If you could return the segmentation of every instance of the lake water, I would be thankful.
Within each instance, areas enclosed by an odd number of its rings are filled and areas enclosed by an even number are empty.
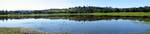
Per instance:
[[[113,18],[111,19],[103,19],[89,20],[85,20],[69,19],[63,19],[59,18],[59,19],[43,18],[35,18],[37,19],[33,18],[23,18],[21,19],[8,19],[4,20],[6,19],[1,19],[0,22],[0,27],[17,27],[28,28],[32,28],[39,31],[44,32],[64,32],[72,34],[80,34],[78,33],[87,34],[94,34],[107,33],[111,33],[115,34],[122,33],[133,33],[142,32],[146,32],[150,31],[150,22],[142,20],[134,19],[120,19],[122,18],[118,19]]]

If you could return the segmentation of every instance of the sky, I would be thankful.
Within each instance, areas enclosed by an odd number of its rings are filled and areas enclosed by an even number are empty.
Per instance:
[[[44,9],[59,8],[66,8],[80,6],[92,6],[103,7],[107,7],[122,8],[126,8],[135,7],[146,6],[150,6],[150,0],[0,0],[0,10],[40,10]]]

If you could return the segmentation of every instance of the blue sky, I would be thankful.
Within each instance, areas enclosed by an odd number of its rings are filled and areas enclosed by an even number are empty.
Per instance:
[[[112,7],[117,8],[115,7],[120,8],[126,8],[133,7],[146,6],[150,6],[150,0],[0,0],[0,10],[38,10],[42,9],[57,8],[65,8],[79,6],[91,6],[106,7],[107,6],[108,7]]]

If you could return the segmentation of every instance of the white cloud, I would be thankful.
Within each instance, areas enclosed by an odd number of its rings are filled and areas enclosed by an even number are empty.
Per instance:
[[[10,10],[20,10],[24,9],[28,10],[29,9],[34,9],[32,10],[37,9],[42,9],[55,8],[64,8],[69,6],[69,3],[68,5],[67,0],[0,0],[0,8],[1,10],[5,9]]]

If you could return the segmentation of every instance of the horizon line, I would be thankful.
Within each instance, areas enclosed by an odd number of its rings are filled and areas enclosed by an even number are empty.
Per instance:
[[[77,7],[101,7],[99,6],[73,6],[75,7],[71,7],[59,8],[51,8],[39,9],[20,9],[14,10],[4,9],[0,9],[1,12],[1,10],[6,11],[13,11],[26,10],[43,10],[56,9],[65,9]],[[102,7],[101,5],[102,8],[106,7],[115,8],[140,8],[138,7],[116,7],[106,6]],[[142,7],[146,7],[148,6],[139,6]],[[150,7],[149,5],[148,8],[149,7]]]

